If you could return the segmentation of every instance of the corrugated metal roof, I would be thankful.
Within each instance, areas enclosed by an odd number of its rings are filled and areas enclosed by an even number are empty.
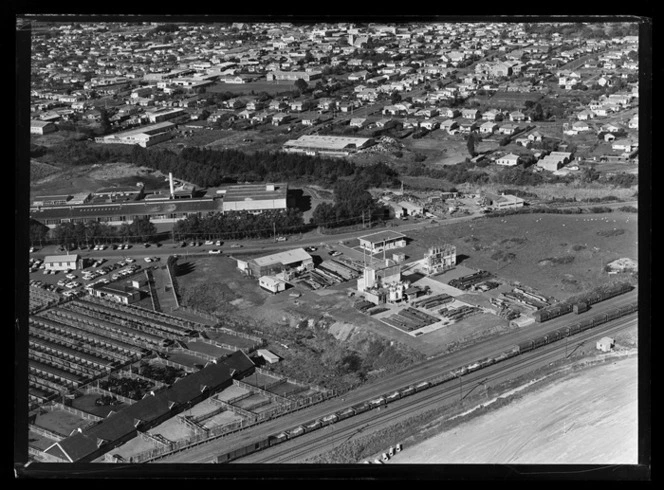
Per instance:
[[[385,230],[380,232],[360,237],[358,238],[361,240],[367,241],[373,244],[380,243],[384,241],[388,241],[395,240],[401,238],[405,238],[406,235],[395,231],[389,230]]]
[[[313,259],[303,248],[298,248],[291,250],[263,257],[255,258],[250,261],[261,267],[277,264],[281,264],[285,265],[297,262],[301,262]]]
[[[79,255],[75,254],[68,254],[66,255],[60,255],[46,256],[44,259],[44,263],[59,262],[64,262],[77,261]]]
[[[93,426],[81,433],[77,433],[60,441],[47,449],[46,452],[76,462],[92,457],[97,451],[100,440],[112,447],[112,443],[130,434],[136,427],[138,421],[149,422],[160,418],[171,411],[172,402],[182,405],[199,396],[203,387],[207,387],[208,391],[215,392],[221,386],[232,379],[233,375],[249,371],[255,365],[243,351],[237,351],[215,364],[210,364],[203,369],[178,381],[170,388],[147,397],[109,416],[98,424]]]

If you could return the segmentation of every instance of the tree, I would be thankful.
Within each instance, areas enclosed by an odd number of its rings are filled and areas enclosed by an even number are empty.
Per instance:
[[[305,80],[301,79],[297,79],[294,84],[294,85],[298,90],[301,94],[308,88],[308,84]]]
[[[130,228],[132,235],[141,241],[147,241],[153,238],[156,234],[156,229],[155,225],[150,222],[149,216],[136,217],[130,226]]]
[[[476,156],[475,145],[476,147],[476,140],[477,136],[475,132],[473,130],[469,135],[467,141],[467,147],[468,151],[471,156],[472,157]]]

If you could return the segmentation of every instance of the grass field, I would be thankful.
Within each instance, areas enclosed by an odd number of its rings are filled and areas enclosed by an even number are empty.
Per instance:
[[[605,265],[616,258],[627,257],[637,260],[637,216],[630,213],[615,212],[606,214],[584,215],[518,215],[501,218],[487,218],[409,233],[414,241],[403,250],[408,256],[420,257],[429,246],[442,242],[456,245],[458,258],[466,266],[495,273],[507,281],[520,283],[535,288],[545,295],[554,297],[561,300],[599,285],[613,281],[617,276],[608,276],[603,270]],[[615,229],[625,230],[621,235],[605,237],[599,233]],[[545,259],[571,257],[555,261]]]
[[[206,88],[206,92],[217,93],[222,93],[229,92],[233,94],[241,95],[259,94],[257,93],[265,92],[271,95],[275,95],[280,93],[289,92],[295,89],[294,82],[285,81],[275,82],[270,82],[266,80],[260,80],[242,84],[216,83]]]

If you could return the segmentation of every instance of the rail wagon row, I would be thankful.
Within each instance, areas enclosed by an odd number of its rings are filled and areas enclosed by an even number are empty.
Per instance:
[[[638,305],[634,303],[629,305],[615,309],[579,323],[559,329],[549,334],[537,337],[513,346],[497,355],[481,359],[433,378],[429,380],[405,387],[313,420],[240,448],[219,455],[212,461],[218,463],[227,463],[300,436],[379,407],[385,406],[397,400],[417,393],[436,385],[444,383],[519,355],[544,345],[595,327],[599,325],[637,311]]]
[[[421,301],[415,302],[413,304],[414,307],[422,307],[426,309],[432,309],[441,305],[454,301],[453,297],[447,294],[441,294],[439,295],[433,296]]]
[[[630,284],[620,283],[602,290],[591,293],[585,296],[583,301],[574,303],[561,303],[548,308],[541,309],[533,314],[535,321],[541,323],[574,311],[580,313],[588,309],[588,306],[625,293],[630,291],[634,288]]]
[[[477,272],[466,276],[464,276],[451,280],[449,283],[450,286],[463,290],[467,290],[473,285],[486,280],[494,276],[490,272],[481,270]]]

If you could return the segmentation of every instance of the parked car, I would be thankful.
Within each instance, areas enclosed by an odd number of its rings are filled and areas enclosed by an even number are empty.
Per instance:
[[[221,250],[217,249],[213,249],[208,251],[209,254],[221,254]]]
[[[211,240],[206,240],[205,243],[205,245],[212,245],[215,243]]]

